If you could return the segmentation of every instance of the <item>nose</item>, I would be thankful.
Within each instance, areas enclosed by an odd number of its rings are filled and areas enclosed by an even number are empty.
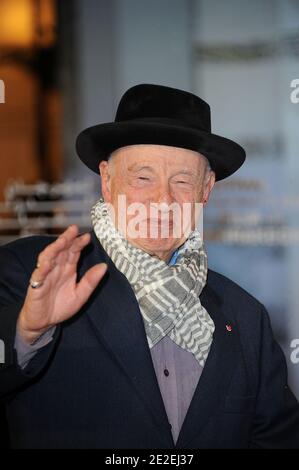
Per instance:
[[[154,202],[158,202],[160,204],[170,205],[174,200],[173,196],[171,192],[171,189],[168,184],[164,186],[160,187],[158,192],[157,194],[156,201]]]

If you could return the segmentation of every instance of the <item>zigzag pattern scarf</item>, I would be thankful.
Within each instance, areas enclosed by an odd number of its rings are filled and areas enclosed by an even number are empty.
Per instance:
[[[207,274],[207,257],[200,234],[197,230],[193,231],[179,251],[176,263],[171,266],[159,259],[132,245],[125,238],[116,228],[111,218],[106,203],[101,199],[92,208],[91,213],[92,223],[96,236],[119,271],[123,273],[131,285],[137,299],[144,322],[148,342],[150,349],[167,335],[180,347],[192,353],[203,368],[211,346],[215,326],[207,311],[201,304],[199,296],[206,282]]]

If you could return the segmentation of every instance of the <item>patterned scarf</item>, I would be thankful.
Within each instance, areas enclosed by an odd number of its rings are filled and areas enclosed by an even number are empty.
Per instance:
[[[91,213],[92,223],[96,236],[119,271],[123,273],[129,282],[136,296],[144,322],[149,348],[153,347],[166,335],[182,348],[192,353],[203,368],[211,346],[215,326],[207,311],[201,304],[199,296],[206,282],[207,274],[207,257],[200,234],[197,230],[193,231],[178,252],[178,256],[175,264],[171,266],[159,259],[134,246],[116,229],[105,202],[101,199],[92,208]]]

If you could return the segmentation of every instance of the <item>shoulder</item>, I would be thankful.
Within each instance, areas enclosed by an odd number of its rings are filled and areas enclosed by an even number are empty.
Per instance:
[[[31,236],[20,238],[7,244],[0,247],[0,254],[1,264],[11,263],[12,264],[17,263],[21,264],[29,270],[35,266],[38,255],[49,244],[56,240],[57,236],[41,236],[37,235],[35,236]]]
[[[24,252],[28,252],[40,249],[40,248],[44,249],[47,245],[51,243],[57,239],[57,236],[53,235],[33,235],[19,238],[11,242],[1,246],[0,250],[4,251],[8,251],[14,253]]]
[[[52,236],[31,236],[18,239],[0,247],[0,306],[21,301],[23,301],[28,287],[28,283],[32,272],[36,265],[38,254],[50,243],[56,238]]]
[[[209,286],[215,293],[218,297],[224,309],[228,314],[231,319],[239,323],[243,323],[261,321],[266,314],[267,317],[267,312],[263,304],[256,298],[242,287],[232,280],[221,274],[212,270],[208,270],[208,276],[207,281]]]
[[[31,272],[35,268],[38,256],[48,245],[52,243],[58,238],[57,235],[35,235],[31,236],[20,238],[0,247],[0,275],[5,271],[15,269],[16,265],[20,270],[22,267],[24,271]],[[90,252],[97,247],[93,236],[92,241],[82,252],[81,258],[89,258]],[[79,236],[84,233],[79,233]]]
[[[252,295],[242,287],[234,281],[223,275],[215,271],[208,269],[208,282],[210,286],[214,289],[223,301],[228,301],[229,299],[236,298],[237,301],[244,301],[250,303],[256,307],[260,307],[261,303]]]

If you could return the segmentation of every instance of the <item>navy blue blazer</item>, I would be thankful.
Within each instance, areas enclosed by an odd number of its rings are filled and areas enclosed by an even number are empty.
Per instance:
[[[42,236],[24,238],[0,248],[0,337],[5,343],[6,363],[0,366],[0,398],[5,404],[12,448],[70,448],[147,449],[256,448],[299,448],[299,409],[297,401],[287,385],[286,365],[283,353],[273,337],[268,315],[263,305],[232,281],[209,269],[206,285],[199,298],[212,318],[216,327],[212,347],[175,446],[155,374],[141,314],[134,294],[125,276],[116,269],[92,232],[92,242],[83,251],[78,268],[78,279],[93,265],[102,261],[109,263],[107,273],[89,300],[77,315],[57,328],[53,342],[41,349],[24,370],[18,366],[14,346],[16,323],[39,252],[52,241],[54,237]],[[225,325],[232,325],[231,332]]]

